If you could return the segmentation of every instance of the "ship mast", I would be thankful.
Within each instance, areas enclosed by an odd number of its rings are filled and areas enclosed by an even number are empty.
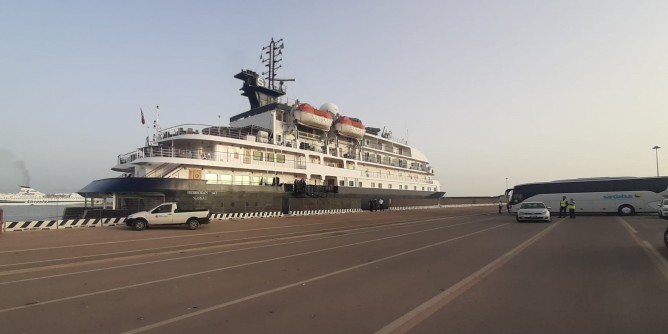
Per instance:
[[[267,69],[267,71],[261,74],[267,78],[268,88],[275,89],[276,73],[277,70],[283,66],[279,64],[282,60],[282,51],[284,47],[283,39],[282,38],[276,41],[272,38],[269,44],[262,48],[261,60],[264,65]],[[264,57],[266,54],[267,58]],[[282,83],[281,86],[282,89]]]
[[[268,46],[263,47],[260,59],[267,71],[262,73],[262,76],[250,70],[243,70],[234,77],[243,81],[242,91],[241,95],[247,97],[250,104],[251,110],[277,103],[279,97],[285,95],[284,81],[294,81],[294,79],[282,79],[276,77],[276,72],[281,67],[280,63],[282,60],[282,51],[284,47],[283,38],[276,41],[272,38]],[[230,119],[232,122],[236,116]]]

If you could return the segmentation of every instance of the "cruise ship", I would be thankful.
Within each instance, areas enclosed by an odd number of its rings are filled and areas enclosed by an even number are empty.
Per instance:
[[[86,205],[86,198],[76,193],[68,193],[46,194],[38,191],[31,187],[22,185],[17,193],[4,193],[0,194],[0,206],[9,205],[20,205],[24,206],[33,205],[58,205],[62,206],[71,205]],[[89,204],[99,204],[101,203],[99,199],[95,201],[91,199]]]
[[[145,209],[166,201],[177,201],[182,207],[208,208],[214,213],[281,211],[332,209],[368,209],[374,199],[384,199],[385,205],[400,206],[435,205],[444,195],[426,156],[403,140],[394,138],[389,130],[367,126],[371,121],[364,121],[351,111],[340,110],[334,103],[317,104],[306,100],[293,100],[286,98],[286,83],[295,80],[276,78],[283,42],[273,40],[262,50],[267,71],[261,75],[251,70],[242,70],[233,77],[242,82],[241,95],[248,99],[251,109],[229,118],[229,126],[188,124],[161,129],[157,115],[153,128],[155,133],[147,137],[143,146],[118,156],[113,171],[120,172],[118,177],[92,181],[77,193],[88,198],[106,198],[114,210],[132,211]],[[143,111],[140,120],[145,123]]]

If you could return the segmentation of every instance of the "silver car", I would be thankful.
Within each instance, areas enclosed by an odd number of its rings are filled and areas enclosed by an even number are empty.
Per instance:
[[[659,217],[666,219],[668,219],[668,199],[663,199],[658,208],[658,213]]]
[[[551,221],[550,208],[541,202],[523,202],[518,210],[516,215],[516,219],[518,222],[527,221],[542,221],[549,222]]]

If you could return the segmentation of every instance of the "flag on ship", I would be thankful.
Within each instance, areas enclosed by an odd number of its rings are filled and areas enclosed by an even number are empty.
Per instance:
[[[143,112],[144,111],[140,108],[141,118],[141,122],[143,126],[145,124],[145,120]]]
[[[156,128],[157,130],[157,123],[159,119],[159,105],[156,105],[156,109],[155,118],[153,124],[153,128]]]

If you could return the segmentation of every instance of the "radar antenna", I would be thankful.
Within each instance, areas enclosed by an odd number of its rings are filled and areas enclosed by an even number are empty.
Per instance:
[[[282,51],[284,47],[283,39],[282,38],[276,41],[272,38],[269,44],[262,48],[261,61],[268,70],[261,75],[265,76],[268,85],[267,88],[276,89],[276,82],[278,81],[280,85],[279,89],[282,88],[284,81],[294,81],[294,79],[280,79],[276,78],[277,70],[281,68],[280,62],[282,61]]]

